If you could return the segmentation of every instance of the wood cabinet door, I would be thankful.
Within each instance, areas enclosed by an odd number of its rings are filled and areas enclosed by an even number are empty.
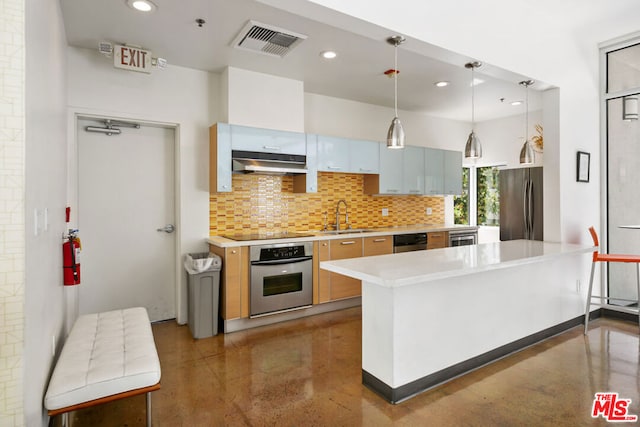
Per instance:
[[[317,253],[318,272],[317,277],[317,284],[314,284],[314,304],[328,302],[330,299],[330,272],[319,268],[319,262],[329,260],[329,241],[320,241],[316,242],[318,246]]]
[[[220,256],[222,260],[221,283],[220,313],[223,319],[227,320],[245,317],[249,317],[249,252],[248,247],[221,248],[214,245],[210,245],[210,251]]]
[[[361,284],[360,280],[335,273],[330,273],[330,285],[329,296],[330,300],[335,300],[353,297],[361,295]],[[354,238],[352,239],[338,239],[330,241],[330,259],[335,260],[361,257],[363,253],[363,238]]]
[[[393,253],[393,236],[381,236],[373,237],[374,236],[364,238],[363,256],[367,256],[384,255]]]
[[[448,246],[448,232],[431,232],[427,233],[427,249],[431,249],[444,248]]]

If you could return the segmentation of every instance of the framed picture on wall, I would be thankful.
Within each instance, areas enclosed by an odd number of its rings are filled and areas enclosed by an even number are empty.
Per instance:
[[[589,182],[590,166],[590,153],[578,151],[577,154],[577,182]]]

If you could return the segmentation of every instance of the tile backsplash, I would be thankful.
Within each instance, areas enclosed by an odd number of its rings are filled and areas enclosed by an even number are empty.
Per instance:
[[[412,196],[374,196],[363,194],[363,175],[338,173],[318,173],[318,193],[293,194],[293,178],[289,176],[247,175],[235,174],[232,178],[233,191],[229,193],[212,193],[210,199],[210,235],[249,233],[264,233],[286,231],[322,230],[326,211],[330,228],[335,224],[336,203],[343,198],[347,202],[350,222],[353,228],[367,228],[444,222],[444,199],[440,197]],[[341,228],[344,228],[344,206],[341,204]],[[384,208],[388,209],[388,216],[381,216]],[[426,215],[426,208],[431,208],[431,215]]]

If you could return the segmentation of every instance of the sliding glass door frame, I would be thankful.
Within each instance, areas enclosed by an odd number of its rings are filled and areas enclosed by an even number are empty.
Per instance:
[[[608,87],[609,78],[608,59],[610,53],[640,44],[640,31],[639,33],[610,41],[600,44],[600,62],[599,66],[600,82],[600,161],[601,199],[601,222],[598,232],[600,239],[600,252],[608,253],[610,245],[609,226],[609,184],[609,123],[608,119],[609,111],[609,101],[631,95],[640,93],[640,86],[609,92]],[[601,263],[601,296],[609,296],[609,273],[607,263]]]

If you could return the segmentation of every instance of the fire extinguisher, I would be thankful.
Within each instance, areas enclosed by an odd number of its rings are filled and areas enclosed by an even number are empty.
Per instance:
[[[68,236],[63,244],[63,282],[65,286],[80,285],[80,257],[81,245],[79,237],[77,236],[78,230],[69,230]]]

